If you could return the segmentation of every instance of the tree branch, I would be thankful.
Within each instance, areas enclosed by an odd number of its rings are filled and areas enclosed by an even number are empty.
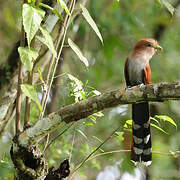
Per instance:
[[[15,106],[14,105],[15,100],[17,95],[17,84],[18,76],[18,72],[17,70],[13,73],[13,76],[10,81],[6,84],[4,82],[4,86],[0,88],[0,131],[0,135],[1,135],[8,121],[9,120]],[[47,18],[44,24],[45,28],[49,31],[50,34],[51,32],[52,34],[54,42],[58,36],[58,33],[52,33],[54,31],[54,29],[58,26],[59,28],[58,17],[52,14],[48,14],[47,17]],[[40,64],[42,71],[44,70],[50,59],[47,56],[46,61],[43,61],[43,57],[46,55],[48,55],[48,53],[47,49],[44,50],[42,45],[42,47],[38,47],[40,53],[41,48],[42,50],[42,56],[40,55],[35,64]],[[16,54],[9,57],[12,58],[13,61],[18,61],[17,59],[19,58],[17,50],[19,44],[17,44],[16,48],[12,51]],[[24,73],[23,75],[24,79],[27,79],[27,73]],[[39,79],[35,77],[33,80],[35,82]]]
[[[166,83],[161,83],[159,84],[143,85],[139,86],[135,86],[129,89],[119,89],[108,92],[98,96],[94,96],[82,101],[67,106],[60,109],[56,112],[51,114],[47,117],[42,120],[37,122],[34,126],[27,129],[27,130],[20,134],[19,138],[19,143],[26,146],[30,143],[35,143],[38,139],[54,130],[64,121],[67,123],[80,120],[80,119],[85,118],[92,114],[102,110],[106,108],[110,108],[122,104],[130,104],[142,102],[147,101],[157,102],[161,102],[167,100],[180,100],[180,83],[174,83],[170,84]]]

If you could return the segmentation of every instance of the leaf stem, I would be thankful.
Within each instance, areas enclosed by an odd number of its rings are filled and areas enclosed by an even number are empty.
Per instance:
[[[28,97],[26,97],[25,113],[24,120],[24,130],[29,127],[30,123],[29,125],[30,121],[30,111],[31,99]],[[32,72],[28,72],[28,84],[31,85],[32,85],[33,81],[33,71],[34,67],[32,70]]]
[[[28,128],[30,124],[30,115],[31,103],[31,99],[28,97],[26,97],[26,104],[25,109],[24,124],[24,129]],[[28,84],[32,85],[33,83],[33,77],[35,64],[33,64],[33,67],[31,72],[28,72]],[[29,46],[34,48],[35,46],[35,36],[31,42],[31,45]],[[37,7],[38,7],[41,1],[42,0],[37,0],[35,4]]]
[[[69,15],[67,13],[63,24],[61,30],[60,34],[55,47],[56,51],[58,51],[58,48],[61,41],[61,46],[60,46],[57,58],[56,59],[53,55],[52,59],[49,64],[48,71],[46,79],[46,84],[47,86],[49,81],[48,91],[44,90],[43,92],[41,104],[43,109],[39,116],[39,118],[40,120],[43,116],[46,108],[47,102],[51,88],[52,84],[55,74],[57,68],[58,62],[60,58],[64,44],[67,31],[70,19]],[[75,3],[76,2],[75,0],[71,0],[70,5],[71,13],[71,15],[74,9]],[[50,75],[52,74],[52,76]],[[51,79],[50,77],[51,76]]]
[[[16,115],[15,128],[15,132],[17,135],[20,131],[20,123],[21,107],[21,85],[23,82],[23,74],[22,69],[23,71],[23,66],[20,58],[19,57],[19,62],[18,77],[17,93],[16,102]],[[25,45],[25,33],[23,25],[23,21],[22,23],[21,30],[20,46],[20,47],[24,47]],[[26,1],[28,0],[24,0],[24,3],[28,2]]]
[[[82,161],[75,169],[72,174],[68,179],[69,180],[71,180],[78,170],[87,162],[89,158],[103,146],[107,141],[111,139],[116,132],[122,125],[121,123],[106,139],[97,147],[95,148],[97,149],[95,149],[83,160]]]

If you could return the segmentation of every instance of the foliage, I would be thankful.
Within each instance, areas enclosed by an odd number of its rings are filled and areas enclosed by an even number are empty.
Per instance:
[[[18,48],[18,52],[19,52],[22,63],[26,66],[27,70],[31,72],[33,67],[33,63],[37,58],[38,57],[38,53],[35,49],[31,49],[27,47],[26,48],[20,47]]]
[[[159,24],[166,28],[168,26],[164,34],[160,34],[160,42],[164,49],[164,53],[155,57],[151,62],[152,70],[152,82],[178,80],[180,75],[178,64],[179,62],[179,56],[180,44],[178,39],[180,31],[180,26],[175,16],[175,9],[167,0],[147,1],[128,1],[124,0],[118,1],[98,1],[92,0],[89,4],[89,8],[82,5],[78,7],[86,21],[80,20],[80,25],[75,38],[71,37],[71,33],[75,31],[76,22],[74,17],[64,0],[57,0],[57,2],[65,11],[71,19],[72,23],[67,36],[66,40],[70,48],[64,49],[62,72],[66,73],[66,78],[60,76],[60,84],[55,85],[60,87],[56,110],[60,107],[70,103],[84,100],[92,96],[101,94],[96,88],[103,92],[107,89],[113,89],[124,84],[123,71],[124,62],[135,41],[141,37],[154,36],[155,29]],[[110,116],[110,111],[100,112],[96,113],[81,121],[70,126],[63,124],[59,131],[53,132],[50,136],[50,140],[55,139],[45,152],[50,165],[58,166],[59,162],[70,157],[72,170],[76,169],[78,165],[102,143],[120,123],[121,128],[114,133],[110,140],[97,150],[95,154],[104,153],[115,150],[123,150],[130,146],[129,131],[131,131],[132,121],[126,119],[130,119],[130,111],[127,107],[122,114],[121,107],[118,109],[113,108],[113,116]],[[165,103],[152,104],[152,114],[159,114],[151,117],[151,122],[153,134],[153,151],[159,151],[159,154],[154,153],[153,160],[153,164],[150,170],[150,176],[154,179],[163,178],[161,173],[157,173],[157,169],[164,173],[171,169],[177,172],[180,164],[175,165],[175,161],[179,161],[179,152],[180,144],[178,144],[179,132],[179,108],[180,104],[177,102],[169,102]],[[22,13],[23,25],[25,30],[28,43],[28,47],[19,47],[18,51],[23,64],[29,72],[31,72],[37,59],[40,55],[39,51],[33,47],[33,41],[37,42],[47,47],[55,60],[58,53],[55,48],[51,35],[41,24],[45,19],[45,9],[51,11],[60,19],[60,23],[64,23],[64,18],[57,7],[52,7],[42,2],[37,6],[34,1],[28,1],[28,3],[23,5]],[[87,173],[93,172],[93,180],[95,176],[104,166],[123,161],[119,169],[125,172],[132,172],[134,168],[129,159],[129,155],[125,153],[111,153],[94,158],[89,158],[84,165],[80,168],[79,173],[89,177]],[[0,19],[0,28],[4,23],[6,28],[2,28],[2,44],[5,46],[2,52],[5,52],[7,42],[11,43],[14,37],[10,39],[14,31],[16,31],[16,36],[20,26],[16,21],[21,15],[17,13],[19,6],[19,2],[13,3],[8,1],[2,3],[3,11],[1,12],[4,20]],[[38,83],[34,85],[26,84],[21,85],[22,92],[36,103],[41,111],[42,107],[38,98],[38,94],[43,92],[37,91],[37,85],[41,85],[48,89],[48,85],[44,79],[45,74],[48,70],[44,73],[38,68],[39,79]],[[4,177],[12,170],[12,165],[10,159],[0,161],[0,172],[6,174]],[[31,105],[31,122],[33,123],[37,120],[38,114],[36,106]],[[13,7],[16,11],[16,16],[12,17]],[[161,160],[165,157],[167,164],[161,163]],[[171,17],[166,13],[167,9],[170,13]],[[167,176],[171,177],[173,176],[170,172]],[[41,143],[42,149],[45,143]],[[2,62],[6,55],[3,55]],[[9,34],[5,31],[11,31]],[[96,33],[92,33],[91,29]],[[167,153],[164,157],[163,153]]]
[[[40,103],[38,99],[38,95],[36,90],[34,86],[27,84],[22,84],[21,87],[22,92],[28,97],[32,99],[37,104],[40,111],[42,111],[42,108]]]
[[[24,4],[23,7],[23,15],[22,13],[23,19],[23,24],[25,31],[27,34],[28,46],[30,46],[30,44],[33,38],[38,30],[40,26],[41,21],[42,21],[45,14],[45,12],[43,10],[39,9],[27,4]]]
[[[88,59],[87,61],[86,57],[84,57],[78,46],[69,38],[68,41],[69,46],[70,46],[75,53],[76,53],[79,58],[85,65],[86,66],[88,67],[89,66]]]

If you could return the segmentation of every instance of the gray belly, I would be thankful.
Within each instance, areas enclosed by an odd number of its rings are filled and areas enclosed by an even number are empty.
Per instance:
[[[139,61],[132,61],[128,63],[128,71],[129,79],[131,86],[138,85],[144,83],[144,65],[139,63],[137,62]]]

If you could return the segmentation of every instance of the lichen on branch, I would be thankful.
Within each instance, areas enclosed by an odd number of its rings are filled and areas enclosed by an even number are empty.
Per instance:
[[[102,110],[108,108],[114,107],[121,104],[130,104],[144,102],[144,101],[161,102],[167,100],[180,100],[180,83],[171,83],[173,84],[165,83],[156,84],[146,85],[135,86],[131,88],[114,90],[100,95],[91,97],[87,99],[61,108],[56,112],[52,113],[48,116],[42,119],[42,123],[38,122],[33,126],[29,128],[20,134],[18,139],[20,144],[26,145],[35,141],[52,131],[60,125],[62,121],[68,123],[82,119],[87,117],[92,114]]]

